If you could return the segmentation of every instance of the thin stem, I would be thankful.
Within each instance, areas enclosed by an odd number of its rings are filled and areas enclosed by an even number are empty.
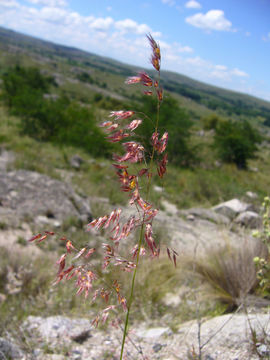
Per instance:
[[[139,240],[138,251],[136,261],[136,266],[133,273],[131,289],[128,307],[127,313],[125,321],[125,324],[123,336],[121,350],[120,360],[122,360],[125,342],[126,337],[127,333],[128,324],[129,320],[130,311],[133,299],[133,297],[135,282],[136,275],[139,261],[140,252],[142,241],[144,224],[142,224],[141,227],[140,236]]]
[[[126,336],[127,336],[127,332],[129,320],[130,311],[133,299],[134,289],[135,285],[135,281],[138,267],[140,255],[141,246],[142,246],[143,233],[144,227],[145,213],[144,213],[141,227],[139,241],[138,246],[138,250],[136,260],[136,266],[133,273],[131,288],[130,294],[125,323],[122,341],[121,350],[120,360],[122,360],[123,356],[124,349]],[[147,186],[146,197],[146,201],[148,200],[149,196],[152,177],[152,172],[155,150],[153,146],[151,157],[150,159],[149,174]],[[158,98],[157,111],[157,115],[155,127],[155,132],[157,132],[159,121],[160,105],[160,101]],[[159,80],[160,78],[160,73],[159,75]]]

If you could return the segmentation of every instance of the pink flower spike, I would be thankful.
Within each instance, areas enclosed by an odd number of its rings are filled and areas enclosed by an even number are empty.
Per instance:
[[[132,77],[128,77],[125,81],[126,84],[130,84],[139,83],[141,82],[141,78],[138,76],[134,76]]]
[[[124,143],[123,146],[127,152],[124,156],[121,157],[121,156],[114,155],[114,159],[119,162],[123,162],[128,161],[131,163],[141,162],[143,160],[144,154],[144,149],[142,145],[138,143],[134,142],[126,142],[128,143]]]
[[[111,121],[105,121],[102,123],[98,125],[101,127],[107,127],[113,125],[113,122]]]
[[[86,248],[82,248],[78,253],[72,260],[75,260],[82,256],[86,250]]]
[[[157,256],[158,254],[157,247],[155,242],[153,238],[152,226],[151,224],[147,224],[146,226],[145,235],[145,240],[152,253],[153,256]]]
[[[166,166],[168,161],[167,157],[168,159],[168,154],[165,154],[162,160],[158,165],[157,171],[160,178],[163,178],[163,176],[166,172]]]
[[[128,129],[132,131],[134,131],[142,122],[142,120],[138,119],[139,120],[135,120],[131,121],[131,123],[125,127],[127,128],[125,129]]]
[[[59,264],[58,275],[62,272],[65,267],[65,263],[66,255],[68,254],[64,253],[66,254],[61,255],[60,259],[57,261],[57,264]]]
[[[140,72],[139,75],[141,79],[141,81],[144,86],[151,87],[153,85],[153,81],[152,80],[148,74],[144,72]]]
[[[147,212],[147,217],[145,219],[145,223],[152,221],[153,218],[157,215],[158,211],[157,209],[151,209],[151,210]]]
[[[111,117],[115,117],[116,120],[123,119],[121,120],[126,119],[134,115],[136,113],[133,111],[125,111],[122,110],[118,111],[112,111],[109,116]]]
[[[118,142],[127,137],[131,135],[127,133],[124,133],[122,129],[118,131],[112,135],[107,137],[108,141],[111,142]]]
[[[159,102],[161,102],[163,99],[163,90],[161,89],[157,89],[157,94]]]
[[[113,164],[112,165],[117,169],[121,169],[119,170],[125,169],[125,170],[129,167],[127,165]]]
[[[74,250],[76,250],[71,241],[69,239],[66,243],[66,248],[68,253],[71,253],[71,249]]]
[[[156,147],[159,142],[158,137],[159,137],[159,133],[157,132],[155,132],[152,134],[151,141],[154,147]]]
[[[47,238],[47,235],[43,235],[40,239],[38,239],[37,243],[39,243],[43,241]]]
[[[87,253],[87,254],[83,257],[87,259],[88,258],[97,250],[94,248],[90,248],[92,249],[89,249]]]
[[[104,226],[104,229],[108,228],[111,222],[114,223],[112,222],[118,221],[122,210],[120,209],[116,210],[113,210],[109,216]]]
[[[153,92],[151,91],[144,91],[144,95],[151,96],[153,95]]]
[[[106,131],[109,132],[116,130],[119,126],[119,124],[115,123],[113,124],[108,127],[107,127]]]
[[[148,212],[152,207],[152,205],[144,200],[140,197],[137,202],[138,204],[142,209],[145,213],[149,213]]]
[[[161,145],[159,151],[161,153],[165,151],[168,141],[168,132],[165,132],[161,138]]]
[[[160,54],[160,48],[156,41],[154,39],[151,34],[148,34],[147,37],[151,46],[153,51],[153,54],[159,61],[161,57]]]
[[[139,178],[140,177],[147,173],[148,171],[148,169],[146,168],[141,169],[138,173]]]

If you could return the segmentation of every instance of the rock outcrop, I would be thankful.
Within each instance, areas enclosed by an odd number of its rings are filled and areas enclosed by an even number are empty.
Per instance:
[[[63,182],[35,172],[23,170],[18,171],[0,172],[0,214],[2,221],[6,221],[15,225],[20,221],[27,219],[33,221],[37,216],[41,216],[45,217],[53,222],[61,223],[65,218],[72,217],[77,217],[86,223],[91,220],[91,211],[89,201],[75,193],[71,186]]]
[[[198,335],[200,339],[202,359],[221,360],[254,360],[259,358],[259,354],[268,356],[270,352],[267,335],[269,331],[269,314],[229,314],[202,321],[199,331],[197,320],[190,321],[179,326],[178,330],[174,333],[169,327],[147,327],[147,324],[142,324],[131,327],[130,338],[133,340],[126,343],[126,350],[130,359],[141,359],[140,353],[149,359],[158,360],[167,360],[188,359],[191,354],[199,354],[199,348]],[[80,334],[84,334],[89,327],[89,320],[85,319],[73,320],[61,316],[48,318],[29,317],[23,325],[32,341],[39,339],[35,349],[36,359],[52,359],[63,356],[58,350],[65,342],[66,359],[96,360],[101,359],[119,359],[119,353],[122,334],[120,329],[109,328],[105,331],[94,329],[85,336],[82,341],[78,341]],[[55,350],[54,357],[45,358],[42,349],[46,343],[50,344],[50,348]],[[256,333],[258,341],[254,343],[252,334]]]

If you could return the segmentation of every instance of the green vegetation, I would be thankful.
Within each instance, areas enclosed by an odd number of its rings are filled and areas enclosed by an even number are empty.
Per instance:
[[[242,121],[234,122],[230,120],[226,121],[221,121],[216,127],[216,132],[214,138],[214,145],[218,152],[219,157],[223,161],[231,163],[235,163],[239,169],[247,169],[247,160],[255,157],[255,153],[258,149],[257,144],[261,143],[262,139],[258,131],[253,128],[247,121]]]
[[[169,161],[178,166],[188,166],[193,163],[196,157],[194,149],[192,149],[189,142],[191,135],[191,128],[193,124],[188,113],[184,109],[180,107],[178,102],[172,96],[167,96],[162,103],[162,111],[160,112],[159,125],[160,131],[162,135],[166,130],[170,135],[167,149],[169,156]],[[137,109],[143,114],[147,114],[148,116],[142,124],[138,131],[142,139],[147,139],[151,138],[153,128],[153,124],[152,122],[156,115],[156,104],[152,97],[143,97],[141,101],[142,105]],[[145,140],[144,143],[145,148],[149,149],[150,145]]]
[[[105,140],[103,134],[96,124],[94,112],[90,108],[83,107],[63,96],[55,99],[48,99],[44,96],[49,92],[49,84],[53,83],[52,79],[42,75],[37,68],[24,68],[17,66],[8,70],[3,76],[3,98],[8,106],[11,113],[21,117],[21,123],[20,125],[22,133],[30,136],[37,140],[48,141],[58,144],[63,144],[81,147],[94,156],[107,156],[111,152],[111,148]]]

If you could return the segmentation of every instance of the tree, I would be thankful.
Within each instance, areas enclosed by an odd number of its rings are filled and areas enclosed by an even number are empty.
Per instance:
[[[262,142],[262,138],[258,131],[250,125],[250,123],[246,121],[237,121],[228,120],[220,122],[216,128],[216,132],[214,138],[214,146],[217,151],[219,157],[222,161],[230,163],[235,163],[239,169],[247,169],[247,160],[250,159],[255,158],[255,154],[258,149],[258,144]]]

